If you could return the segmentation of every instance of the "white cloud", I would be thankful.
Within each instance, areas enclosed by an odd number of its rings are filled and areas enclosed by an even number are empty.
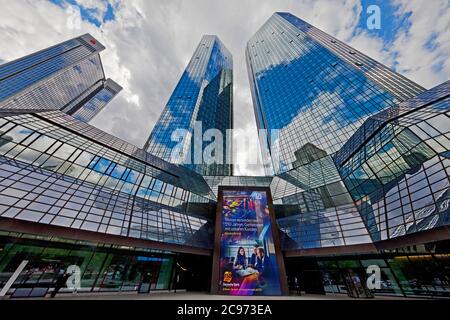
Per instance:
[[[81,7],[82,7],[87,10],[88,14],[99,22],[102,22],[105,15],[108,9],[108,1],[106,0],[76,0],[76,3]]]
[[[406,15],[410,16],[397,31],[392,43],[385,43],[381,38],[374,36],[366,30],[359,30],[356,35],[349,38],[342,38],[350,45],[380,62],[392,67],[398,72],[426,88],[430,88],[448,80],[450,76],[450,30],[450,3],[446,0],[421,1],[395,0],[392,7],[397,7],[395,14],[399,19]],[[434,46],[426,47],[433,37]]]
[[[155,1],[136,0],[110,1],[116,9],[114,21],[104,22],[99,29],[85,21],[80,21],[80,28],[69,28],[68,23],[73,17],[81,19],[79,11],[54,5],[44,0],[0,0],[0,59],[11,60],[86,32],[90,33],[108,48],[101,54],[106,75],[123,86],[124,90],[91,124],[139,146],[143,145],[203,34],[217,34],[232,53],[234,60],[234,96],[235,126],[257,134],[244,55],[246,42],[275,11],[288,11],[329,33],[356,46],[360,50],[388,64],[393,64],[392,56],[396,52],[400,71],[422,84],[428,86],[447,80],[450,69],[449,60],[449,34],[448,19],[444,18],[443,1],[403,1],[399,14],[413,9],[411,30],[400,33],[392,48],[387,48],[381,39],[370,36],[366,31],[353,36],[362,8],[358,0],[326,0],[322,1],[304,0],[286,0],[282,1],[264,0],[234,0],[220,1],[200,0],[178,1],[173,0]],[[430,31],[437,32],[438,48],[432,51],[421,47]],[[106,0],[77,0],[86,8],[98,8],[104,15]],[[436,75],[432,72],[431,65],[441,58],[445,70]],[[263,174],[262,170],[242,166],[238,174]],[[240,158],[244,159],[249,155],[241,154]]]
[[[450,11],[450,6],[448,0],[418,1],[396,0],[395,2],[399,5],[398,14],[401,15],[411,13],[409,20],[412,25],[408,28],[402,28],[400,33],[398,34],[390,51],[396,55],[396,60],[398,64],[398,71],[411,79],[424,86],[429,88],[448,80],[450,73],[450,21],[449,17]],[[432,36],[435,37],[433,48],[427,48],[426,44],[429,42]],[[436,70],[436,65],[442,64],[442,70]]]
[[[106,12],[108,4],[109,3],[105,0],[76,0],[76,3],[81,6],[87,9],[91,9],[96,10],[100,12]]]
[[[387,50],[385,42],[381,38],[371,35],[368,31],[364,30],[359,30],[355,35],[346,41],[346,43],[368,56],[373,58],[389,67],[393,67],[395,62],[392,53]]]

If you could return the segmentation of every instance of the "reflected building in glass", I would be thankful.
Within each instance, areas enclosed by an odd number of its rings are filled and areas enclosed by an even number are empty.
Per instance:
[[[106,48],[88,33],[81,36],[10,62],[0,65],[0,113],[9,114],[28,112],[39,112],[51,110],[60,110],[68,114],[76,116],[79,120],[87,122],[97,115],[123,88],[110,79],[106,80],[100,56],[100,52]]]
[[[162,112],[145,145],[144,149],[153,154],[170,162],[182,164],[203,175],[232,175],[232,168],[231,161],[225,161],[230,156],[231,144],[227,147],[227,129],[233,129],[233,62],[231,54],[217,36],[205,34],[202,38],[163,111]],[[222,151],[216,163],[206,164],[203,158],[203,151],[208,144],[203,141],[203,136],[210,129],[217,129],[224,138],[222,142]],[[177,130],[183,130],[178,136]]]
[[[72,104],[66,108],[62,110],[68,114],[81,121],[86,123],[90,121],[101,111],[105,108],[108,104],[123,88],[111,79],[107,79],[102,81],[96,85],[96,89],[92,91],[89,97],[83,98],[82,96],[78,98],[79,102]]]

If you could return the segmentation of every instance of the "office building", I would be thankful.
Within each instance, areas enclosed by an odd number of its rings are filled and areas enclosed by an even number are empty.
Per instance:
[[[282,173],[328,155],[334,155],[367,118],[400,102],[413,97],[425,89],[329,35],[288,13],[275,13],[248,42],[246,50],[246,58],[258,129],[268,130],[267,140],[272,156],[275,174]]]
[[[88,33],[81,36],[10,62],[0,65],[0,114],[10,114],[28,112],[39,112],[53,110],[60,110],[68,114],[73,115],[85,122],[90,121],[99,111],[103,109],[122,88],[113,81],[105,78],[100,53],[106,48]]]
[[[202,38],[191,59],[148,139],[144,148],[149,152],[165,160],[175,163],[182,164],[203,175],[232,175],[232,168],[231,161],[226,161],[230,154],[231,142],[223,138],[219,161],[209,164],[203,161],[203,151],[208,143],[203,141],[204,134],[210,129],[217,129],[223,137],[227,137],[227,129],[233,129],[233,107],[232,103],[233,93],[233,62],[231,54],[217,36],[206,35]],[[176,136],[177,130],[183,130],[180,135]]]

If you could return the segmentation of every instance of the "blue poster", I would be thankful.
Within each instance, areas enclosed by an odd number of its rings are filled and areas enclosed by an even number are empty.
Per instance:
[[[223,191],[223,197],[221,221],[222,226],[221,237],[219,292],[223,294],[248,296],[255,295],[281,295],[280,278],[276,256],[271,224],[270,214],[267,201],[267,193],[263,191]]]

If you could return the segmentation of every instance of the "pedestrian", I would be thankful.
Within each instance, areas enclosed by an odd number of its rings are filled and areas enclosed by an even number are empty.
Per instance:
[[[54,290],[53,291],[51,294],[51,298],[54,298],[56,295],[65,284],[70,276],[70,274],[66,272],[63,272],[63,273],[59,275],[56,281]]]
[[[301,291],[299,279],[296,276],[294,279],[295,283],[295,286],[297,294],[298,295],[302,296],[301,295]]]

